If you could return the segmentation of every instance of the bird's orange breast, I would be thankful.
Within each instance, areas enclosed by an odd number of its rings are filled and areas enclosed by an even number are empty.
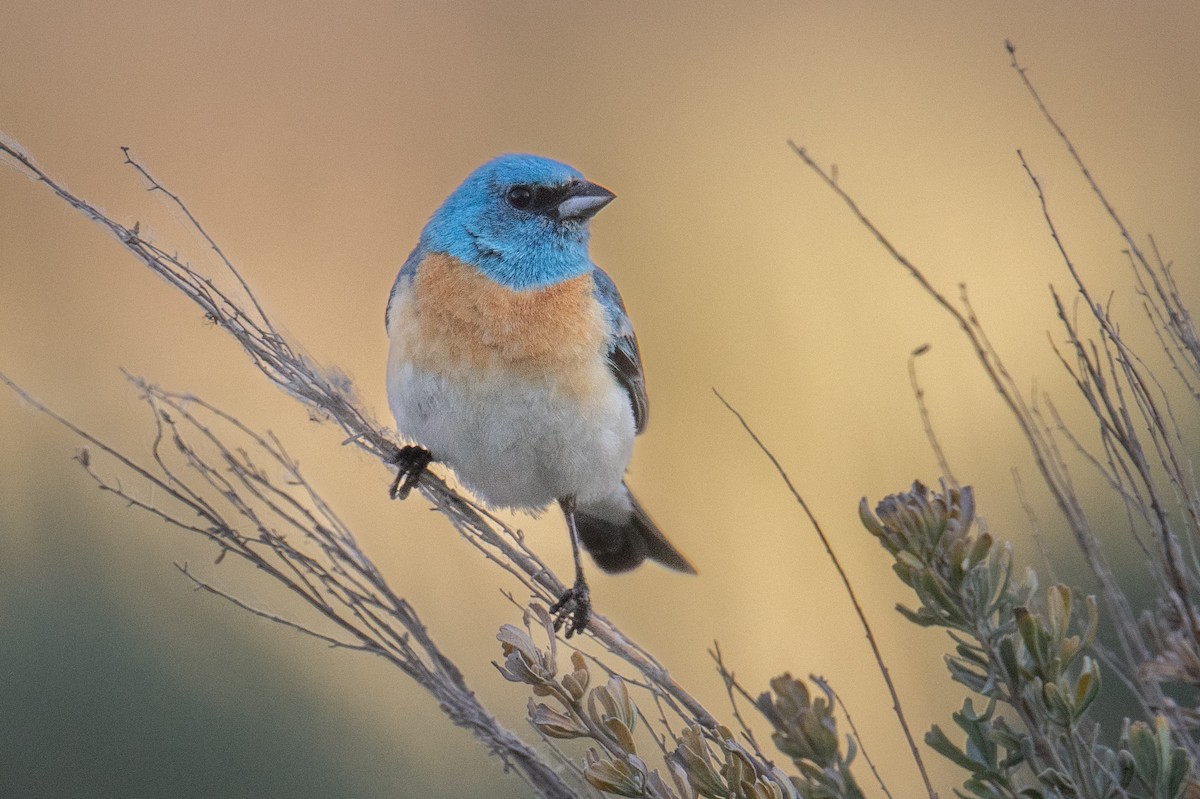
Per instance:
[[[492,369],[532,379],[557,378],[576,391],[594,390],[598,366],[602,375],[608,327],[601,307],[594,295],[593,277],[590,273],[544,288],[518,291],[499,285],[474,268],[446,254],[435,253],[424,258],[417,270],[400,313],[408,318],[397,318],[393,339],[403,351],[395,354],[430,372],[452,376],[468,371],[481,378]]]

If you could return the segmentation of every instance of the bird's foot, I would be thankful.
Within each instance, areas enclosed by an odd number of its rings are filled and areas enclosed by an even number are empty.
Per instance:
[[[392,462],[397,468],[397,474],[389,489],[389,498],[404,500],[417,485],[421,476],[432,459],[431,451],[419,446],[407,445],[398,450]]]
[[[547,611],[555,617],[554,628],[557,631],[566,623],[566,638],[570,638],[573,634],[583,632],[588,624],[591,609],[589,588],[584,580],[579,579],[572,588],[566,591]]]

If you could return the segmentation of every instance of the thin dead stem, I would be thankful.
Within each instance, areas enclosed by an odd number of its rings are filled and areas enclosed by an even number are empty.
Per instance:
[[[952,469],[936,435],[925,399],[925,393],[918,379],[916,369],[916,362],[918,358],[926,354],[930,348],[927,343],[918,347],[911,352],[908,361],[908,371],[911,388],[916,401],[923,428],[927,439],[938,463],[941,473],[954,488],[962,487],[955,477]]]
[[[273,436],[257,434],[226,413],[193,396],[169,393],[131,377],[154,416],[157,431],[151,447],[153,466],[142,465],[48,407],[1,373],[0,380],[36,411],[45,414],[152,486],[158,499],[152,504],[138,497],[126,485],[101,473],[87,449],[77,458],[90,477],[103,490],[181,530],[201,536],[217,545],[221,560],[230,553],[289,590],[329,625],[328,631],[257,608],[196,575],[186,563],[177,567],[197,588],[223,598],[246,611],[337,647],[369,653],[387,660],[429,692],[450,720],[470,731],[541,796],[562,799],[576,795],[538,753],[505,728],[483,707],[455,665],[440,649],[411,605],[395,594],[358,545],[351,531],[334,515]]]
[[[930,799],[936,799],[937,794],[933,787],[921,754],[905,717],[900,699],[889,670],[876,641],[873,631],[858,600],[852,584],[835,553],[819,522],[781,464],[740,413],[714,388],[714,394],[735,417],[756,445],[768,458],[805,514],[818,536],[839,577],[863,628],[878,669],[884,681],[892,701],[892,706]]]
[[[824,691],[833,697],[850,727],[851,733],[872,773],[884,794],[888,799],[892,799],[892,795],[869,753],[854,721],[847,707],[839,695],[825,678],[811,673],[808,678]]]

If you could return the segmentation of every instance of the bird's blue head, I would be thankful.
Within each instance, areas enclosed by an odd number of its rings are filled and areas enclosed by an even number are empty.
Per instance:
[[[496,282],[517,290],[545,287],[583,274],[592,268],[588,252],[588,221],[615,197],[611,191],[585,180],[580,172],[563,163],[533,155],[511,154],[497,157],[476,169],[444,202],[422,231],[421,242],[428,251],[445,253],[476,267]]]

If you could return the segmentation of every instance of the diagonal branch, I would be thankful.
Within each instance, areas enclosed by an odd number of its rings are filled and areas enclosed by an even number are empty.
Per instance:
[[[873,631],[858,600],[852,584],[835,553],[821,525],[781,464],[776,457],[759,437],[739,411],[714,389],[714,394],[735,417],[756,445],[770,461],[807,517],[835,568],[864,631],[876,663],[892,700],[893,710],[899,722],[914,761],[923,780],[930,799],[936,799],[937,795],[933,787],[920,752],[904,714],[899,696],[889,670],[876,641]]]
[[[338,632],[330,633],[255,607],[194,574],[186,564],[177,566],[196,588],[226,599],[241,609],[334,646],[373,654],[390,662],[431,694],[452,723],[470,730],[484,746],[517,772],[540,797],[564,799],[577,795],[542,756],[505,727],[481,704],[454,663],[442,651],[409,603],[394,592],[359,547],[352,533],[331,512],[273,436],[255,433],[229,415],[193,396],[172,394],[134,379],[155,419],[157,429],[151,465],[143,465],[54,411],[0,372],[0,381],[38,412],[42,412],[150,484],[161,501],[153,503],[137,498],[125,484],[101,474],[87,448],[77,458],[98,486],[175,527],[217,544],[222,558],[232,554],[292,592]],[[284,478],[276,483],[255,460],[260,457]],[[198,500],[209,488],[216,488],[216,498]]]

